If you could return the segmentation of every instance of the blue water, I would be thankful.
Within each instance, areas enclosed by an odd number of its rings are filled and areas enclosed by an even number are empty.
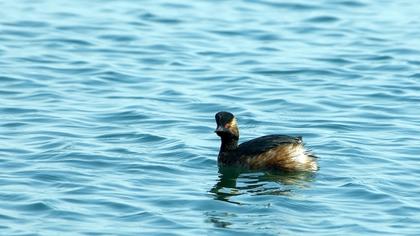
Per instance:
[[[332,0],[310,1],[273,0],[211,1],[119,1],[108,0],[85,1],[24,0],[0,2],[0,235],[419,235],[420,231],[420,124],[420,6],[417,1]],[[234,169],[218,169],[216,160],[220,141],[214,133],[214,114],[222,109],[237,114],[242,141],[268,134],[302,135],[306,143],[319,157],[320,170],[315,174],[286,174],[263,172],[239,172]]]

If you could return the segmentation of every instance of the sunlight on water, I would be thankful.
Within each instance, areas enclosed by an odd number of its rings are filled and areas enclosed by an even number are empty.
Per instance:
[[[420,209],[419,179],[420,83],[420,20],[418,4],[414,1],[326,0],[318,1],[152,1],[66,1],[39,0],[35,1],[0,1],[0,177],[0,235],[375,235],[417,235]],[[232,111],[237,116],[241,135],[240,142],[268,134],[300,135],[319,158],[320,171],[314,173],[282,173],[246,171],[230,168],[218,168],[217,157],[220,141],[214,133],[214,114],[222,110]]]

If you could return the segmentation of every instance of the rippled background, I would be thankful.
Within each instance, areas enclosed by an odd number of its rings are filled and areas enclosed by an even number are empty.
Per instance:
[[[24,0],[0,2],[0,235],[239,235],[418,235],[420,231],[420,170],[420,125],[420,6],[417,1],[330,0],[312,1],[271,0],[213,1],[83,1]],[[243,141],[265,134],[302,135],[307,144],[319,157],[320,170],[314,175],[257,172],[241,173],[234,169],[218,169],[216,160],[220,141],[214,133],[214,113],[226,109],[237,114]]]

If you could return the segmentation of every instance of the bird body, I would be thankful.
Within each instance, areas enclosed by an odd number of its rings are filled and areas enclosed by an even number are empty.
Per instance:
[[[260,137],[243,143],[238,146],[239,132],[236,119],[230,112],[220,112],[215,115],[217,126],[216,131],[217,135],[221,137],[221,145],[218,157],[218,161],[220,165],[235,165],[251,169],[270,169],[286,171],[316,171],[318,167],[315,156],[304,147],[302,136],[294,137],[286,135],[269,135]]]

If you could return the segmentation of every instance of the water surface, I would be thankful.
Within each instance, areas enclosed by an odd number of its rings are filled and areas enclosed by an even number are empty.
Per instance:
[[[418,235],[420,216],[419,128],[420,120],[420,28],[419,5],[414,1],[328,0],[316,1],[146,1],[63,1],[39,0],[35,1],[0,1],[0,225],[1,235],[238,235],[405,235]],[[306,143],[319,157],[320,170],[314,174],[287,174],[260,172],[239,172],[234,169],[218,169],[216,160],[220,141],[214,133],[214,113],[226,109],[237,115],[243,141],[262,135],[278,133],[303,136]]]

